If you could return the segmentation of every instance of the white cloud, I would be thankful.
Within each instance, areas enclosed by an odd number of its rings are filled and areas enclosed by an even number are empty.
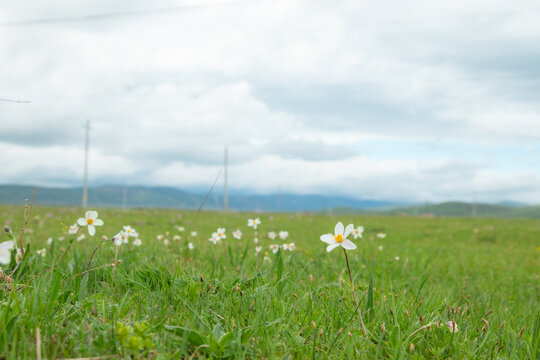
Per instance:
[[[480,186],[489,190],[489,199],[527,199],[540,202],[538,184],[512,181],[514,175],[538,180],[537,163],[521,161],[519,170],[502,169],[501,164],[458,159],[449,153],[426,152],[413,158],[400,151],[400,140],[435,143],[448,139],[487,154],[494,143],[519,147],[527,155],[540,142],[540,88],[536,81],[540,53],[536,45],[540,27],[534,16],[540,9],[532,0],[509,4],[505,1],[434,3],[373,2],[279,1],[255,0],[213,3],[165,1],[154,2],[152,9],[144,2],[115,2],[95,1],[82,4],[65,1],[43,2],[7,2],[0,13],[0,66],[3,70],[0,98],[31,99],[31,104],[0,103],[0,160],[8,164],[0,176],[0,182],[24,182],[33,176],[47,184],[75,184],[82,176],[83,123],[87,117],[93,121],[91,179],[94,183],[115,182],[193,186],[211,184],[221,163],[223,147],[229,145],[234,172],[230,184],[255,191],[274,191],[277,187],[296,192],[328,192],[359,197],[429,199],[466,198]],[[359,155],[365,140],[392,143],[393,156]],[[56,17],[57,22],[38,21],[17,25],[5,23]],[[136,11],[169,8],[164,11],[132,13]]]

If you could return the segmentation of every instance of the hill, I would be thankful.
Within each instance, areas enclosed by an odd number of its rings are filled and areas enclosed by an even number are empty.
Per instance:
[[[199,207],[206,194],[199,194],[168,187],[152,187],[108,185],[89,188],[88,194],[88,205],[99,207],[147,207],[195,209]],[[329,208],[338,207],[348,207],[356,209],[371,209],[398,204],[391,202],[353,199],[344,197],[329,197],[318,195],[274,194],[266,195],[240,194],[230,194],[229,199],[229,208],[233,210],[278,211],[318,211]],[[80,206],[82,196],[82,188],[55,188],[41,187],[37,189],[36,203],[40,205]],[[20,204],[26,199],[31,198],[33,190],[32,186],[8,185],[0,185],[0,203],[7,204]],[[210,195],[205,205],[204,209],[222,209],[222,194],[215,193]]]

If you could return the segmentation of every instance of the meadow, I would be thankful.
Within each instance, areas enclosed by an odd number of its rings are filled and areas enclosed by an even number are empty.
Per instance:
[[[3,266],[0,318],[0,356],[7,359],[100,358],[202,359],[207,358],[304,359],[540,359],[540,297],[540,220],[435,218],[268,213],[218,212],[152,209],[95,209],[104,223],[91,238],[85,225],[72,235],[68,229],[86,214],[81,208],[33,207],[25,228],[25,206],[0,206],[0,224],[9,226],[18,244],[24,227],[23,245],[27,249],[18,266],[14,250],[11,263]],[[348,237],[358,248],[347,251],[353,282],[351,285],[342,247],[326,252],[327,244],[320,240],[321,234],[332,233],[337,222],[365,227],[361,238]],[[117,247],[110,239],[127,225],[139,233],[140,244],[131,238]],[[226,237],[214,243],[208,240],[218,228],[224,228]],[[269,239],[269,232],[288,231],[288,238]],[[248,218],[261,220],[256,230],[247,226]],[[10,234],[3,230],[0,242],[10,241]],[[359,301],[358,309],[351,293],[352,284]],[[366,330],[364,334],[357,309],[361,311]],[[232,236],[238,228],[243,233],[240,240]],[[269,247],[274,243],[281,247],[275,254]],[[295,243],[288,250],[282,247],[283,243]]]

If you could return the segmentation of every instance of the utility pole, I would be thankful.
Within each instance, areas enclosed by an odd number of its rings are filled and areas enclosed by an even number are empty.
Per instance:
[[[476,219],[478,210],[477,205],[477,193],[478,192],[474,191],[473,196],[473,201],[471,211],[471,216]]]
[[[88,193],[88,163],[89,143],[90,121],[87,119],[85,126],[86,133],[85,136],[85,150],[84,169],[83,188],[82,203],[82,207],[85,208],[87,207]]]
[[[226,212],[228,211],[228,149],[226,145],[224,153],[224,196],[223,211]]]

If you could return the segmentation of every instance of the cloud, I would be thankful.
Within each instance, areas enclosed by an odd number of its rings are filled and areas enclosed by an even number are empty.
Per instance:
[[[0,161],[9,164],[1,174],[0,182],[24,182],[33,177],[46,184],[76,184],[82,176],[83,125],[87,118],[91,120],[91,183],[115,182],[191,186],[211,183],[223,161],[223,148],[228,145],[231,155],[231,185],[264,193],[280,187],[297,192],[327,192],[358,197],[434,199],[466,198],[481,185],[490,199],[527,199],[538,202],[538,184],[512,181],[513,175],[536,179],[540,176],[537,161],[528,156],[540,140],[538,64],[540,54],[536,42],[540,29],[535,16],[540,10],[534,1],[474,3],[463,1],[442,4],[422,1],[414,6],[393,0],[385,4],[367,2],[285,1],[247,1],[193,2],[157,1],[150,8],[141,3],[96,1],[82,5],[66,1],[42,2],[9,2],[0,15],[0,66],[4,71],[0,88],[0,97],[32,100],[31,104],[0,103]],[[515,168],[507,168],[504,152],[511,148],[516,155]],[[451,142],[461,152],[439,145]],[[412,152],[404,144],[417,144]]]

